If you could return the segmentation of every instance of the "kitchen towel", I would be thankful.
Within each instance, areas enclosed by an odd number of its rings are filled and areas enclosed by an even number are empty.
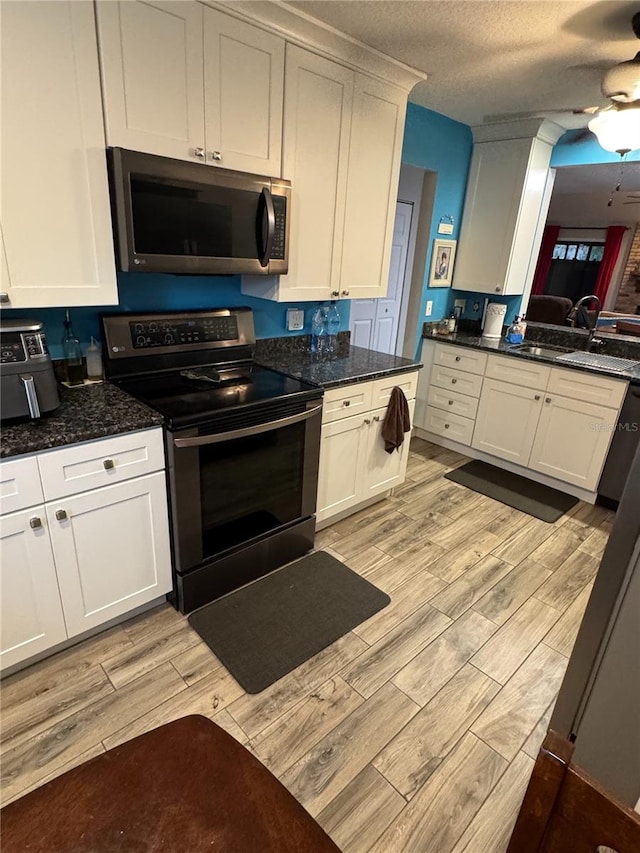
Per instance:
[[[408,432],[411,428],[409,410],[408,404],[404,393],[400,387],[397,386],[392,389],[390,398],[382,427],[381,433],[385,443],[385,452],[391,453],[402,445],[404,441],[404,433]]]

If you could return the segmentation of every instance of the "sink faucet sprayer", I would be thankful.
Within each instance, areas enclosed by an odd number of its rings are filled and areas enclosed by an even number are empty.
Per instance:
[[[595,294],[591,294],[583,297],[577,301],[568,316],[571,326],[576,328],[578,319],[589,331],[587,346],[587,351],[590,351],[594,337],[599,315],[602,309],[602,304],[599,298]],[[595,315],[592,324],[586,310],[583,306],[593,301],[596,303]],[[602,341],[597,342],[602,344]]]

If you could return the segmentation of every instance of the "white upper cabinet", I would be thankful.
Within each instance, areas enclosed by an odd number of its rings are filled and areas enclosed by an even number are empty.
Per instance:
[[[183,2],[162,2],[155,0],[131,0],[98,3],[98,18],[108,145],[185,160],[196,160],[216,166],[276,176],[280,176],[284,63],[284,41],[281,37],[191,0]]]
[[[227,168],[279,177],[281,168],[283,93],[285,45],[282,38],[212,9],[204,7],[204,61],[205,129],[207,162]]]
[[[87,1],[59,2],[10,2],[1,4],[1,45],[2,109],[0,213],[5,257],[2,261],[3,304],[9,308],[117,304],[117,292],[105,153],[105,144],[93,3]]]
[[[356,74],[352,114],[344,230],[339,288],[341,297],[361,298],[385,296],[387,289],[406,106],[406,94],[397,88],[361,74]]]
[[[406,91],[350,69],[297,46],[287,45],[286,60],[283,147],[283,177],[292,181],[291,222],[288,275],[267,277],[243,276],[243,293],[281,301],[385,296],[387,288],[406,105]]]
[[[97,9],[107,141],[110,145],[181,159],[203,159],[205,146],[202,19],[202,5],[193,2],[141,2],[130,0],[123,2],[108,2],[97,3]]]
[[[532,138],[518,138],[475,143],[471,164],[452,286],[456,289],[503,295],[521,294],[527,291],[532,281],[555,172],[548,170],[552,146],[547,140]]]

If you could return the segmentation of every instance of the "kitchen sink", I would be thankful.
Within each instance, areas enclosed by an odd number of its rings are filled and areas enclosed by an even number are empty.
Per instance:
[[[509,347],[511,351],[519,352],[530,355],[547,357],[552,358],[556,358],[564,354],[569,354],[575,351],[571,348],[564,347],[548,344],[519,344]]]

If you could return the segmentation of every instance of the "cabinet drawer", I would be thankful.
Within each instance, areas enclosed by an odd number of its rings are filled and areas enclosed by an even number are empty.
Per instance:
[[[454,414],[442,411],[431,406],[427,406],[426,415],[425,430],[451,439],[466,445],[470,445],[473,433],[474,425],[474,421],[470,419]]]
[[[434,363],[431,376],[431,385],[456,391],[463,394],[474,397],[479,397],[482,386],[483,376],[471,374],[458,370],[442,367]]]
[[[613,379],[589,373],[585,371],[559,368],[553,367],[551,371],[551,375],[547,390],[548,394],[559,394],[563,396],[616,409],[620,407],[626,393],[627,381],[620,379]]]
[[[435,346],[434,359],[434,363],[462,370],[474,374],[484,375],[487,358],[487,353],[476,351],[470,348],[458,347],[451,345],[437,343]]]
[[[516,356],[496,356],[490,355],[488,359],[485,377],[524,386],[530,389],[544,390],[547,386],[552,367]]]
[[[418,380],[418,371],[410,373],[392,375],[378,379],[373,382],[373,391],[372,408],[386,407],[389,401],[392,389],[395,387],[400,387],[408,401],[415,398]]]
[[[3,461],[0,465],[0,512],[3,514],[16,511],[43,502],[44,499],[36,457]]]
[[[123,481],[131,478],[161,470],[165,467],[162,428],[146,430],[71,446],[39,455],[38,462],[46,501]]]
[[[431,386],[428,393],[428,405],[432,407],[473,419],[475,418],[478,406],[478,399],[474,397],[469,396],[453,391]]]
[[[372,408],[373,390],[374,382],[363,382],[331,389],[325,392],[323,400],[323,412],[322,423],[328,423],[367,411]]]

